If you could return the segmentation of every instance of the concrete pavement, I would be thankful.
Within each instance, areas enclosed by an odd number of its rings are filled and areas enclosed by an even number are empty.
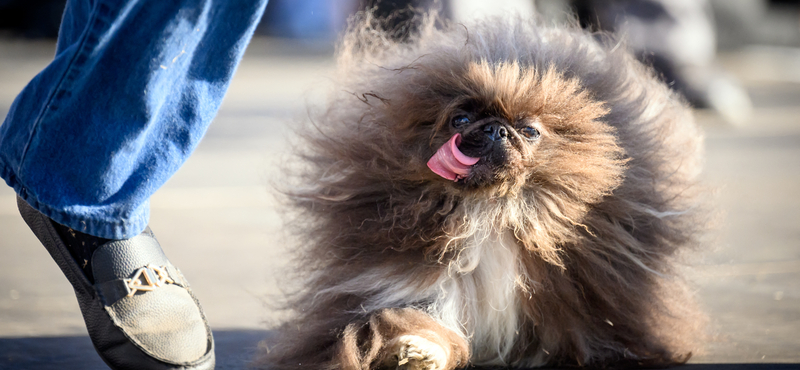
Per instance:
[[[281,181],[277,167],[289,147],[287,127],[302,110],[310,87],[321,82],[333,65],[328,52],[312,52],[266,39],[256,39],[251,46],[219,114],[202,144],[181,170],[152,198],[151,225],[171,260],[182,269],[202,302],[217,337],[219,369],[242,368],[277,314],[270,308],[280,291],[280,270],[291,242],[281,231],[281,215],[268,184]],[[756,105],[754,116],[745,127],[731,127],[709,112],[698,112],[698,117],[707,134],[706,180],[719,188],[717,201],[724,214],[713,249],[699,258],[692,273],[702,303],[709,311],[715,334],[704,353],[694,356],[688,369],[800,369],[800,76],[800,52],[789,49],[751,48],[724,56],[723,63],[745,83]],[[0,185],[0,369],[105,369],[90,345],[71,287],[18,215],[12,190]],[[52,57],[53,43],[0,40],[0,115],[4,116],[15,94]]]

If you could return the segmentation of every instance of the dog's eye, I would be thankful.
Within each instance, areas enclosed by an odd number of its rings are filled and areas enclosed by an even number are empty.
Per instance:
[[[454,117],[451,122],[452,126],[457,129],[465,126],[472,122],[471,121],[468,116],[460,115]]]
[[[524,127],[520,129],[520,133],[525,137],[532,140],[537,138],[540,136],[540,132],[536,129],[532,127]]]

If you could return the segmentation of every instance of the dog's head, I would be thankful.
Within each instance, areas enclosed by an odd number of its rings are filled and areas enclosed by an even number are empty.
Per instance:
[[[297,198],[310,208],[359,213],[350,219],[386,220],[395,227],[399,221],[411,224],[434,214],[451,214],[457,204],[492,204],[476,212],[505,214],[494,218],[518,218],[506,223],[526,228],[532,224],[553,225],[540,230],[570,230],[596,204],[620,185],[627,162],[616,129],[609,124],[615,102],[607,102],[583,79],[587,72],[570,69],[594,58],[588,49],[581,55],[566,54],[564,61],[553,62],[553,44],[568,44],[569,39],[545,44],[541,35],[514,32],[499,24],[473,28],[483,33],[425,27],[419,36],[407,44],[385,39],[383,34],[367,24],[348,32],[339,52],[339,75],[333,79],[336,87],[320,114],[313,117],[305,163],[314,164],[305,181],[316,186]],[[605,64],[591,70],[609,70]],[[556,242],[565,238],[546,236]],[[492,40],[489,47],[480,40]]]
[[[438,70],[429,66],[417,68],[412,84],[424,82],[428,88],[423,93],[396,97],[407,114],[397,112],[387,115],[403,121],[410,117],[416,121],[397,122],[396,128],[417,133],[400,133],[398,137],[412,137],[419,141],[406,147],[416,147],[422,157],[427,157],[426,168],[418,165],[418,170],[425,172],[430,182],[444,182],[452,191],[475,194],[485,193],[493,196],[522,195],[543,190],[555,193],[580,194],[584,201],[592,202],[618,185],[623,167],[622,150],[617,144],[614,129],[602,121],[608,112],[603,103],[595,100],[582,86],[578,78],[569,78],[552,67],[542,69],[516,61],[491,62],[479,59],[448,66],[446,70]],[[407,111],[415,107],[431,116],[421,116]]]

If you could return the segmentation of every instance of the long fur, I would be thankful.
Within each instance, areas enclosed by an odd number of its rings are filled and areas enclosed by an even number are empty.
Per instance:
[[[494,18],[467,24],[438,24],[432,16],[425,16],[417,33],[399,42],[366,12],[352,23],[338,50],[338,73],[326,104],[312,113],[300,159],[289,171],[293,187],[288,192],[297,215],[300,244],[296,265],[303,287],[289,296],[288,307],[294,312],[259,359],[260,366],[271,369],[373,369],[387,362],[388,343],[401,335],[418,334],[442,346],[452,356],[447,368],[480,365],[540,366],[547,365],[667,365],[687,360],[697,333],[692,300],[674,268],[679,251],[693,247],[703,227],[695,183],[700,168],[701,136],[685,103],[618,44],[571,26],[548,26],[539,21]],[[491,178],[492,186],[469,187],[438,177],[424,163],[449,137],[448,120],[454,110],[468,102],[509,120],[534,119],[543,133],[536,147],[521,147],[508,162],[512,164]]]

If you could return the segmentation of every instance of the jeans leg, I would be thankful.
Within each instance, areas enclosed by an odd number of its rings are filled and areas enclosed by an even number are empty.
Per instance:
[[[70,0],[66,7],[54,60],[28,84],[15,100],[0,130],[0,176],[29,204],[57,222],[95,236],[117,239],[133,237],[145,229],[149,216],[149,198],[182,164],[195,148],[217,111],[231,79],[266,5],[267,0]]]

